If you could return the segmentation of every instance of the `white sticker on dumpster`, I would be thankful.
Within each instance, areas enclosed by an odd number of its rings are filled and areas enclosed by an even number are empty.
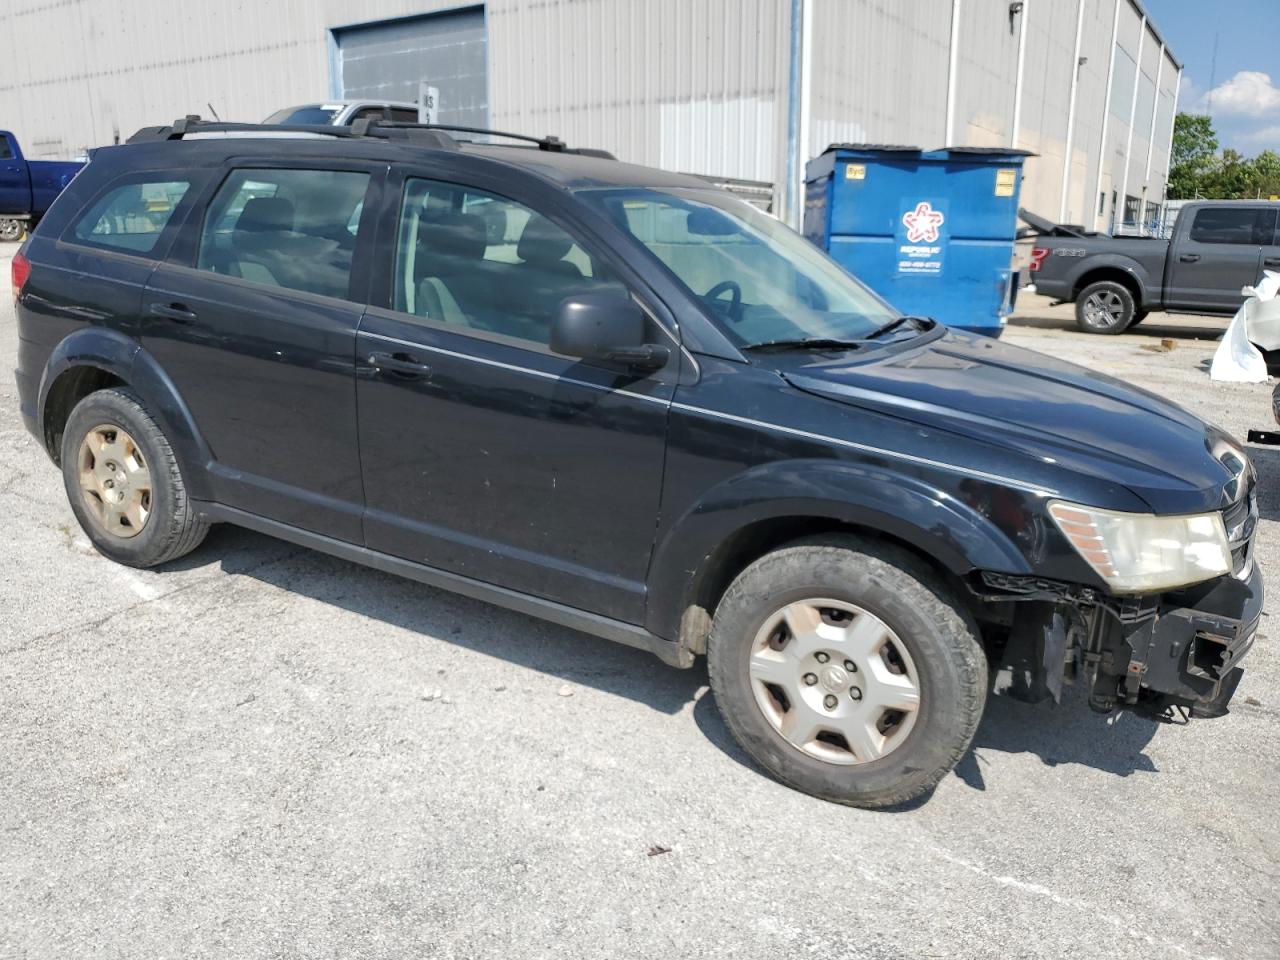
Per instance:
[[[945,203],[926,199],[918,200],[904,199],[903,210],[896,232],[897,254],[897,274],[902,275],[935,275],[942,273],[946,244],[946,218]]]

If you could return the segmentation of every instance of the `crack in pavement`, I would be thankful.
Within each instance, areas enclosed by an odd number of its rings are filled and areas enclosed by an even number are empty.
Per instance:
[[[303,547],[282,556],[269,558],[232,572],[220,570],[154,597],[145,598],[97,618],[62,626],[30,638],[26,643],[16,647],[0,648],[0,656],[6,657],[26,652],[38,646],[50,646],[42,641],[64,637],[75,632],[97,629],[116,618],[150,604],[156,604],[194,589],[208,585],[219,579],[251,574],[256,571],[278,563],[282,564],[313,551]],[[100,562],[112,563],[104,558]]]

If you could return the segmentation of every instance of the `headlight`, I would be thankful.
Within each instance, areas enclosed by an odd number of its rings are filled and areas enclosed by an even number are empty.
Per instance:
[[[1173,588],[1199,582],[1228,573],[1232,566],[1226,533],[1219,513],[1167,516],[1125,513],[1061,502],[1051,502],[1048,510],[1058,527],[1079,553],[1116,593],[1133,593]]]

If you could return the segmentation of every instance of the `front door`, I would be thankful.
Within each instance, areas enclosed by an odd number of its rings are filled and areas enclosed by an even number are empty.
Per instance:
[[[366,169],[244,168],[230,169],[208,206],[198,232],[198,249],[175,252],[151,277],[144,296],[142,344],[171,376],[212,453],[211,482],[218,502],[356,544],[361,540],[362,495],[355,408],[354,361],[355,335],[368,288],[356,242],[369,228],[365,197],[376,174]]]
[[[609,266],[559,224],[522,204],[469,186],[409,178],[401,191],[388,307],[371,307],[359,326],[357,389],[368,546],[394,555],[630,622],[643,620],[646,574],[658,519],[668,407],[675,381],[669,369],[645,376],[556,355],[547,348],[550,319],[561,299],[585,291],[629,292]]]
[[[1276,222],[1276,210],[1256,205],[1248,206],[1212,206],[1196,209],[1189,231],[1174,246],[1170,253],[1168,303],[1180,309],[1199,309],[1216,312],[1235,311],[1243,301],[1241,287],[1255,284],[1260,276],[1262,247],[1273,239]]]

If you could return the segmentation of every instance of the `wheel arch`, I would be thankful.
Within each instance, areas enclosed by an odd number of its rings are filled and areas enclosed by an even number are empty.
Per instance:
[[[1116,282],[1128,289],[1134,299],[1135,309],[1142,309],[1149,302],[1145,290],[1145,281],[1132,266],[1116,262],[1093,266],[1083,272],[1073,283],[1072,301],[1077,299],[1090,284],[1102,281]]]
[[[154,358],[129,336],[107,328],[91,327],[77,331],[59,343],[50,356],[41,379],[37,403],[37,421],[46,450],[55,463],[60,463],[62,435],[67,419],[77,403],[95,391],[111,387],[127,387],[137,394],[164,432],[178,459],[194,498],[209,499],[204,468],[213,458],[176,387]]]
[[[703,652],[716,606],[733,579],[752,562],[787,543],[821,534],[852,534],[891,543],[917,558],[952,587],[958,601],[968,602],[963,578],[975,568],[1027,573],[1031,568],[1010,538],[974,509],[914,479],[824,462],[806,467],[806,485],[826,487],[829,496],[797,498],[794,494],[795,464],[771,465],[755,472],[769,477],[738,478],[715,489],[679,520],[656,549],[650,577],[649,630],[660,636],[675,638],[692,652]]]

